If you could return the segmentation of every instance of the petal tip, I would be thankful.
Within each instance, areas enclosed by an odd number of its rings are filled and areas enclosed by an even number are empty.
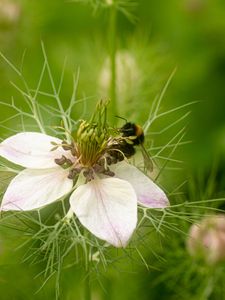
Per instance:
[[[165,194],[160,197],[154,197],[151,195],[140,195],[138,199],[140,204],[150,208],[165,208],[169,206],[170,204],[170,203],[166,195]]]

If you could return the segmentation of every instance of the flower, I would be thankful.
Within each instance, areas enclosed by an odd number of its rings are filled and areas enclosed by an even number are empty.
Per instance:
[[[208,264],[214,264],[221,261],[225,259],[225,216],[221,214],[203,218],[198,224],[193,224],[190,229],[189,236],[187,243],[187,248],[190,254],[195,257],[200,257],[204,259]]]
[[[57,138],[39,132],[27,132],[19,133],[8,138],[0,144],[0,156],[16,164],[26,168],[17,175],[10,183],[3,197],[1,211],[27,211],[40,208],[57,200],[70,193],[70,205],[72,210],[83,225],[92,233],[99,238],[117,247],[125,247],[135,229],[137,222],[137,211],[138,203],[150,208],[165,208],[169,203],[165,194],[154,182],[135,167],[126,162],[121,155],[113,156],[120,148],[117,139],[109,137],[107,132],[101,127],[83,121],[77,131],[76,142],[68,143]]]

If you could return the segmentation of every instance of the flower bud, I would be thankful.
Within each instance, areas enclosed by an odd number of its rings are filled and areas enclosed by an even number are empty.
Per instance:
[[[118,103],[120,106],[120,110],[124,113],[130,105],[130,102],[135,96],[140,87],[141,78],[142,76],[138,64],[134,55],[128,51],[124,50],[117,52],[116,59],[116,87]],[[111,59],[107,58],[104,63],[100,72],[99,78],[98,83],[99,81],[99,87],[101,96],[107,97],[110,93],[111,77],[110,64],[110,60]]]
[[[207,5],[206,1],[202,0],[187,0],[183,3],[184,5],[184,7],[187,12],[193,14],[199,13],[203,11],[206,7]]]
[[[200,223],[192,225],[189,232],[189,236],[187,242],[187,248],[191,256],[196,257],[202,258],[209,264],[214,264],[219,262],[225,259],[225,215],[216,215],[214,216],[206,217],[201,220]]]
[[[2,24],[11,25],[15,23],[19,20],[21,13],[21,8],[17,2],[16,4],[16,1],[15,1],[4,0],[0,1],[0,24]]]

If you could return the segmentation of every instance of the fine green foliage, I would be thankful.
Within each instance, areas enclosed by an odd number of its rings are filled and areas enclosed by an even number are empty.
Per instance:
[[[1,212],[0,225],[0,283],[1,299],[8,300],[71,299],[124,300],[148,299],[187,300],[223,300],[225,293],[224,275],[225,271],[224,261],[209,266],[202,258],[194,258],[188,253],[187,242],[191,225],[199,222],[205,217],[224,213],[225,193],[224,100],[224,32],[225,28],[224,3],[198,0],[174,1],[97,0],[41,1],[18,0],[13,8],[4,8],[5,3],[14,1],[9,0],[0,5],[0,80],[1,84],[0,103],[0,141],[19,132],[32,131],[45,133],[71,142],[82,120],[89,120],[98,100],[111,100],[108,111],[109,128],[115,133],[126,121],[142,125],[145,135],[144,145],[155,169],[150,173],[139,146],[136,155],[130,159],[131,163],[144,172],[165,191],[170,201],[170,207],[163,209],[150,209],[138,206],[138,225],[131,240],[125,249],[117,249],[95,237],[82,226],[76,216],[69,217],[68,194],[57,202],[36,211],[26,212]],[[10,181],[23,169],[0,158],[0,194],[2,198]]]

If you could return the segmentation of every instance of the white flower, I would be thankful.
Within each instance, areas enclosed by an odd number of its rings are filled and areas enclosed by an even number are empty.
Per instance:
[[[125,247],[129,240],[137,224],[137,203],[150,208],[163,208],[167,206],[169,202],[164,192],[144,174],[135,167],[124,161],[110,165],[110,170],[115,176],[108,176],[105,174],[95,172],[92,180],[87,181],[82,172],[80,173],[79,178],[82,183],[72,193],[70,197],[70,202],[71,208],[83,225],[97,237],[104,240],[117,247]],[[3,197],[1,206],[1,210],[6,211],[12,210],[17,211],[26,211],[40,208],[57,200],[71,192],[74,186],[74,180],[69,176],[71,167],[63,168],[54,161],[63,157],[74,165],[78,165],[78,158],[68,150],[64,150],[62,146],[57,147],[52,151],[53,144],[62,145],[62,141],[54,137],[40,133],[34,132],[23,132],[10,137],[3,141],[0,145],[0,156],[16,164],[26,168],[17,175],[10,183]]]

